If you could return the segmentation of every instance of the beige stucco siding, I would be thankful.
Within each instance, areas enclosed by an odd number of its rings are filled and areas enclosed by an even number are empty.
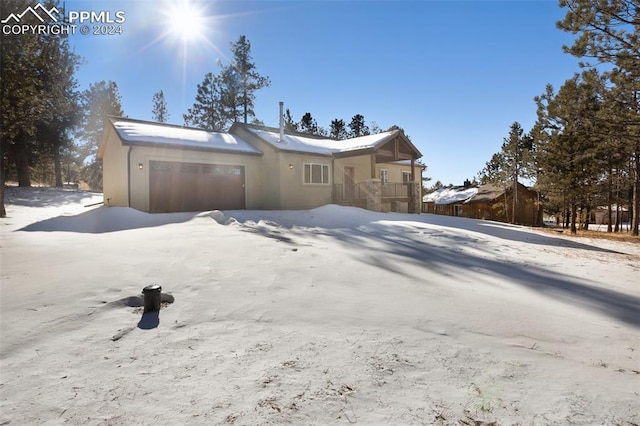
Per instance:
[[[127,159],[129,148],[123,145],[113,129],[111,125],[107,127],[106,143],[102,159],[103,163],[103,188],[104,202],[106,206],[117,206],[124,207],[128,206],[127,165]]]
[[[259,164],[259,156],[242,155],[203,151],[193,151],[155,147],[132,146],[130,156],[130,167],[131,207],[144,211],[149,211],[149,167],[150,161],[163,161],[222,165],[243,166],[245,173],[245,201],[247,210],[259,208],[260,180],[258,168]]]
[[[388,177],[388,182],[395,183],[403,183],[403,172],[410,172],[411,170],[410,165],[399,164],[393,163],[380,163],[376,165],[376,170],[377,178],[380,178],[380,171],[386,168]],[[415,181],[420,182],[421,180],[421,168],[415,165],[414,170]]]
[[[280,157],[279,161],[280,167],[280,186],[281,190],[280,203],[280,209],[309,209],[332,203],[333,178],[332,174],[333,162],[332,157],[319,155],[291,153],[283,151],[279,153]],[[326,166],[328,167],[328,183],[305,183],[304,172],[305,164],[312,164]]]
[[[279,154],[273,147],[265,143],[251,132],[243,128],[239,127],[235,134],[240,137],[258,149],[263,152],[263,156],[259,157],[258,164],[256,170],[257,177],[261,189],[256,196],[257,209],[280,209],[280,203],[281,189],[279,184],[281,171]]]
[[[354,178],[355,183],[360,183],[372,178],[371,175],[371,169],[372,155],[364,155],[362,156],[357,156],[353,157],[341,158],[335,160],[335,171],[334,169],[335,184],[344,184],[344,171],[345,167],[353,167],[355,175]]]

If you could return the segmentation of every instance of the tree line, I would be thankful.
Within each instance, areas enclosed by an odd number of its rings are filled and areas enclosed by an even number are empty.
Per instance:
[[[4,202],[4,186],[8,179],[17,180],[19,186],[31,186],[32,180],[51,182],[60,187],[66,182],[83,180],[95,187],[101,188],[101,165],[95,162],[95,157],[107,114],[124,115],[116,83],[103,81],[90,84],[88,89],[80,91],[75,74],[82,60],[69,45],[68,35],[51,33],[38,34],[2,34],[0,41],[0,189],[0,217],[6,217]],[[29,4],[24,0],[4,0],[0,5],[0,16],[7,16],[9,11],[24,10]],[[49,11],[55,6],[60,12],[56,19],[60,22],[64,21],[64,11],[57,1],[50,0],[41,2]],[[27,14],[22,17],[22,24],[41,24],[34,15]]]
[[[591,210],[599,206],[607,206],[608,232],[617,231],[620,220],[616,220],[621,205],[629,205],[632,235],[638,236],[640,213],[640,4],[633,0],[606,1],[594,0],[560,0],[559,6],[567,9],[565,18],[557,23],[557,28],[577,35],[572,46],[563,46],[564,51],[581,59],[581,71],[570,78],[557,90],[549,84],[542,93],[534,98],[537,108],[537,118],[532,128],[525,133],[518,121],[513,123],[500,151],[494,154],[476,177],[482,183],[496,183],[517,188],[518,179],[531,179],[544,200],[547,212],[561,216],[574,235],[579,227],[587,228]]]
[[[293,117],[289,109],[286,109],[284,115],[284,125],[287,130],[300,133],[331,138],[338,140],[353,138],[386,132],[395,130],[399,130],[409,138],[404,129],[397,125],[393,125],[385,129],[381,128],[377,123],[372,121],[369,126],[366,122],[363,114],[355,114],[348,123],[344,119],[336,118],[331,120],[328,128],[319,125],[310,112],[305,112],[297,122]]]

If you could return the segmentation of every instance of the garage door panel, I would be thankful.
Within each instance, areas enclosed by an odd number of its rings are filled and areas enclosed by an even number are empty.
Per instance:
[[[184,163],[152,161],[150,165],[149,186],[150,211],[155,212],[186,211],[197,211],[219,209],[245,209],[244,166],[213,165],[192,163]]]

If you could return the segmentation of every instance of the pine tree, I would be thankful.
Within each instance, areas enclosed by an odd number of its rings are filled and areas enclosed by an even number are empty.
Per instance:
[[[396,130],[400,130],[405,137],[411,141],[411,138],[402,127],[399,126],[394,124],[388,128],[387,128],[386,132],[388,132]]]
[[[345,122],[341,119],[333,119],[330,124],[329,136],[334,139],[342,140],[347,138],[348,134]]]
[[[108,116],[124,116],[121,104],[121,97],[116,83],[111,81],[102,81],[90,84],[90,87],[81,94],[81,103],[83,112],[82,123],[78,136],[85,142],[79,148],[84,163],[88,158],[91,162],[81,171],[81,176],[93,189],[102,190],[102,163],[95,159],[104,131],[104,127]]]
[[[316,120],[312,116],[310,112],[306,112],[302,117],[300,121],[299,126],[300,132],[309,134],[314,135],[318,134],[318,126]]]
[[[7,215],[4,206],[4,181],[9,164],[14,163],[19,186],[31,186],[31,168],[37,164],[54,164],[56,184],[61,185],[60,151],[71,146],[69,132],[75,123],[77,111],[75,72],[79,59],[71,50],[66,35],[56,34],[3,34],[0,38],[0,205],[0,217]],[[9,13],[25,9],[30,4],[23,0],[3,0],[0,4],[0,16],[6,17]],[[21,19],[22,24],[41,24],[33,14],[27,14]],[[60,8],[58,1],[48,1],[47,6]]]
[[[227,121],[220,111],[220,90],[218,79],[211,73],[207,73],[204,78],[203,82],[197,86],[197,92],[195,102],[192,108],[190,108],[186,114],[183,114],[184,124],[187,126],[191,126],[213,131],[223,131]]]
[[[594,183],[600,175],[596,159],[599,140],[595,118],[600,107],[600,103],[593,86],[576,75],[571,79],[567,80],[556,94],[550,84],[545,93],[536,98],[538,108],[537,139],[539,168],[545,172],[539,175],[539,184],[550,196],[561,197],[568,208],[571,225],[571,233],[577,233],[577,215],[578,207],[585,204],[593,190]]]
[[[502,152],[493,153],[491,160],[486,163],[484,168],[478,173],[478,179],[481,184],[488,184],[492,183],[497,184],[504,184],[507,180],[507,170],[505,158]]]
[[[166,100],[164,94],[162,90],[161,90],[153,95],[152,104],[152,116],[155,121],[162,123],[166,123],[168,120],[170,115],[168,111]]]
[[[604,75],[615,85],[610,92],[612,100],[619,104],[620,108],[616,121],[625,127],[624,133],[621,137],[629,147],[633,179],[632,202],[633,219],[632,228],[633,235],[639,235],[640,221],[640,64],[640,3],[636,0],[619,0],[613,1],[591,0],[560,0],[560,6],[567,9],[566,17],[557,23],[559,29],[579,35],[571,46],[564,46],[565,51],[579,58],[587,59],[580,66],[590,68],[603,63],[613,65],[613,69]]]
[[[233,85],[238,100],[237,104],[241,106],[242,112],[243,122],[248,124],[248,118],[256,116],[253,110],[256,91],[262,88],[270,86],[270,79],[261,75],[256,71],[256,67],[251,54],[251,44],[245,35],[241,35],[236,43],[231,43],[231,49],[233,57],[232,61],[229,65],[230,70],[227,72],[223,71],[222,75],[229,77],[223,81],[227,84]]]
[[[299,125],[293,118],[289,109],[288,108],[285,110],[284,119],[284,125],[287,130],[294,131],[298,131],[299,127]]]
[[[352,137],[356,137],[368,135],[371,133],[368,127],[365,123],[364,116],[360,115],[361,114],[357,114],[353,116],[349,126],[350,131],[349,136]]]
[[[46,90],[43,94],[41,100],[45,105],[38,128],[37,138],[46,162],[53,160],[56,187],[62,187],[63,183],[62,172],[62,153],[66,152],[68,154],[75,149],[71,132],[78,124],[81,114],[77,89],[78,85],[74,75],[81,59],[72,52],[66,36],[56,36],[52,35],[43,41],[42,52],[40,58],[42,62],[40,78],[45,84]]]
[[[240,77],[233,66],[223,66],[221,62],[217,62],[221,68],[221,72],[216,78],[219,95],[217,110],[221,118],[224,122],[223,128],[230,127],[233,123],[239,121],[243,113],[243,107],[241,103],[240,94],[241,87],[239,79]]]
[[[502,147],[503,158],[507,167],[507,172],[509,177],[509,181],[512,185],[512,214],[511,218],[513,223],[519,223],[517,215],[518,195],[518,189],[519,179],[529,176],[528,170],[526,166],[532,144],[529,136],[524,134],[522,127],[518,122],[514,122],[511,126],[508,139],[504,140]]]
[[[498,184],[505,187],[512,186],[511,212],[510,222],[514,223],[518,223],[517,213],[518,197],[518,184],[520,178],[526,178],[531,176],[530,169],[530,162],[532,146],[532,139],[529,135],[525,135],[521,126],[518,122],[514,122],[511,126],[508,138],[504,138],[500,152],[494,154],[491,159],[479,173],[479,179],[483,184],[490,183]]]
[[[19,186],[31,186],[30,165],[35,162],[34,155],[37,151],[37,132],[45,106],[43,95],[46,89],[39,77],[42,71],[43,62],[41,58],[43,36],[29,33],[25,34],[3,34],[0,38],[1,61],[0,72],[0,128],[2,152],[3,173],[10,161],[15,164]],[[1,16],[7,16],[10,11],[22,10],[28,6],[28,2],[21,0],[9,0],[0,2]],[[21,23],[36,25],[40,23],[32,14],[26,14]]]

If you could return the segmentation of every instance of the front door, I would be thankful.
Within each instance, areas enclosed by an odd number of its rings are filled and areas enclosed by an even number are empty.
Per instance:
[[[344,167],[344,199],[353,199],[355,196],[355,171],[354,167]]]

